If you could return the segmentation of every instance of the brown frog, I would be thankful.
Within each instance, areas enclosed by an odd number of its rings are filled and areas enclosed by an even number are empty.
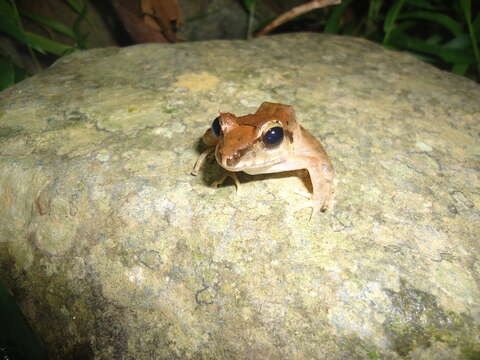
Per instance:
[[[219,165],[228,171],[223,178],[213,184],[217,186],[230,176],[235,182],[237,189],[240,184],[236,176],[235,172],[243,171],[252,175],[306,169],[309,174],[313,191],[312,197],[303,207],[313,207],[312,216],[316,214],[319,210],[324,211],[333,207],[333,203],[335,190],[333,166],[326,152],[320,142],[296,121],[293,106],[275,103],[264,102],[255,113],[238,117],[230,113],[222,113],[213,121],[212,125],[203,136],[203,142],[210,148],[200,155],[191,174],[196,175],[209,154],[215,151],[215,157]]]

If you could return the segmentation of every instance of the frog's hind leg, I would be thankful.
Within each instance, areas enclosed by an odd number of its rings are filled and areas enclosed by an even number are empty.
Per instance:
[[[312,197],[312,201],[316,202],[316,204],[313,208],[313,212],[312,216],[316,214],[319,211],[325,211],[333,208],[336,184],[334,177],[334,172],[332,167],[330,164],[322,163],[320,164],[315,164],[307,169],[309,173],[313,192]]]
[[[334,204],[335,186],[333,167],[329,163],[321,162],[312,157],[298,157],[296,160],[297,163],[303,163],[305,169],[307,169],[312,187],[312,194],[311,199],[301,204],[297,209],[298,210],[307,207],[312,207],[311,219],[320,211],[323,212],[329,209],[332,209]]]

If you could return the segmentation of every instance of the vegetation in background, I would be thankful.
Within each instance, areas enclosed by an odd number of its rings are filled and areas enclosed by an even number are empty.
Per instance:
[[[431,62],[446,68],[455,73],[465,75],[468,71],[475,72],[478,80],[480,73],[479,37],[480,33],[480,12],[476,12],[476,19],[472,19],[472,8],[470,0],[451,1],[450,6],[434,1],[418,0],[397,0],[387,12],[383,26],[384,34],[383,42],[385,46],[401,50],[407,50],[417,54],[426,61]]]
[[[334,34],[350,35],[364,37],[382,44],[386,47],[398,50],[409,51],[423,60],[455,73],[480,80],[480,53],[479,49],[480,33],[480,8],[479,3],[472,4],[471,0],[454,0],[450,1],[434,0],[397,0],[393,1],[377,0],[342,0],[341,5],[306,14],[281,27],[280,31],[310,30]],[[250,3],[255,0],[243,0],[247,9],[254,8]]]
[[[364,37],[382,44],[388,48],[410,52],[423,60],[460,75],[467,76],[480,82],[480,2],[468,0],[392,0],[343,0],[340,5],[312,11],[292,19],[278,28],[276,32],[307,31],[314,31],[332,34],[348,35]],[[38,57],[48,55],[59,57],[78,49],[86,48],[86,41],[88,34],[82,34],[79,25],[86,20],[86,6],[82,0],[62,0],[78,14],[75,23],[70,27],[56,20],[17,9],[15,0],[0,0],[0,34],[4,34],[24,46],[37,71],[41,69]],[[30,75],[19,62],[10,57],[0,53],[0,91]],[[23,24],[25,20],[32,21],[47,29],[51,33],[61,34],[73,40],[74,45],[68,45],[25,30]],[[257,2],[263,0],[238,0],[243,2],[245,11],[249,14],[247,38],[252,37]]]
[[[37,54],[51,54],[59,57],[69,53],[79,48],[85,48],[87,35],[80,32],[80,23],[85,19],[86,9],[86,5],[76,0],[64,0],[78,15],[77,19],[71,28],[56,20],[44,17],[18,9],[14,0],[0,0],[0,34],[5,34],[9,36],[25,46],[37,70],[42,69]],[[23,79],[28,75],[26,70],[24,69],[10,57],[0,54],[0,91]],[[22,19],[29,19],[53,31],[66,36],[75,42],[73,46],[65,44],[25,30],[23,24]]]
[[[255,13],[256,4],[256,0],[243,0],[244,5],[249,15],[248,20],[247,32],[246,37],[247,39],[251,39],[253,32],[253,25]]]

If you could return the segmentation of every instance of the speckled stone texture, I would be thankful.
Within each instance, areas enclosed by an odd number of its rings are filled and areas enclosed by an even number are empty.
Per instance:
[[[44,72],[0,93],[0,274],[47,345],[53,360],[78,357],[101,359],[459,359],[472,360],[480,357],[480,177],[480,85],[434,68],[405,53],[393,52],[365,40],[314,34],[297,34],[261,38],[253,41],[220,41],[111,48],[78,52],[64,58]],[[198,140],[220,110],[240,115],[254,112],[263,100],[294,105],[299,122],[321,140],[335,165],[338,183],[335,209],[308,221],[309,209],[296,210],[308,188],[298,173],[253,176],[240,174],[241,187],[237,196],[232,183],[215,190],[208,185],[222,174],[212,159],[196,178],[189,174],[202,148]]]

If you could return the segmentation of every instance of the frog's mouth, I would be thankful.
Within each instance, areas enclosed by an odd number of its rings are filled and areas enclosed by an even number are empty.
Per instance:
[[[274,156],[271,156],[268,161],[262,156],[257,156],[255,152],[251,151],[253,145],[249,145],[242,149],[229,154],[222,153],[222,151],[220,151],[218,145],[215,151],[215,156],[218,164],[226,170],[235,172],[243,171],[249,173],[251,169],[253,174],[256,174],[257,172],[253,170],[258,169],[263,169],[273,165],[278,164],[281,160]],[[243,155],[248,154],[247,157]]]

